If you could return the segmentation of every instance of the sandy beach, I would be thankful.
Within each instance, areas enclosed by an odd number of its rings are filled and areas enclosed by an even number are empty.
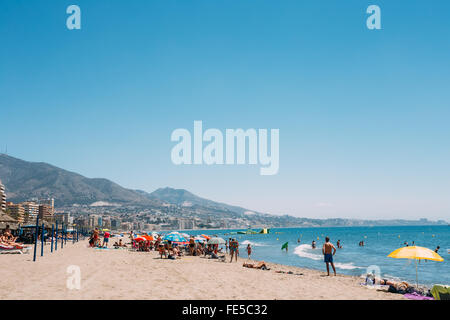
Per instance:
[[[38,250],[37,262],[33,262],[33,253],[0,255],[0,273],[2,280],[0,284],[0,294],[3,299],[157,299],[207,299],[218,300],[241,299],[269,300],[276,299],[361,299],[366,300],[403,299],[402,295],[394,294],[362,287],[360,278],[343,275],[327,277],[325,272],[267,263],[272,270],[262,270],[243,268],[242,263],[247,259],[238,259],[238,262],[229,263],[228,258],[226,263],[211,259],[188,256],[176,260],[160,259],[157,252],[132,252],[125,249],[112,249],[106,250],[87,248],[87,240],[73,244],[68,242],[64,248],[50,254],[50,245],[46,245],[43,258]],[[67,289],[67,282],[70,276],[66,269],[71,265],[79,267],[81,272],[81,289]],[[294,274],[276,273],[277,270],[294,272]]]

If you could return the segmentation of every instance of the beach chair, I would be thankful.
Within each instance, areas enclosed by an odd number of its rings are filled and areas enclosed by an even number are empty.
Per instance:
[[[0,254],[21,254],[28,253],[29,249],[29,247],[25,247],[25,246],[22,247],[14,246],[0,245]]]
[[[441,285],[437,284],[439,285],[434,285],[432,289],[431,288],[431,293],[433,296],[435,300],[450,300],[450,286],[445,285]]]

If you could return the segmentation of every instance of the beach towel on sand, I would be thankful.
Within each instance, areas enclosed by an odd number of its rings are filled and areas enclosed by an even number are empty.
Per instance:
[[[412,300],[434,300],[434,298],[432,297],[423,296],[419,294],[414,292],[415,293],[408,293],[403,296],[406,298]]]

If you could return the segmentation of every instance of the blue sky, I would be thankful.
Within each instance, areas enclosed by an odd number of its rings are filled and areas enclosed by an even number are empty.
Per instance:
[[[105,177],[129,188],[151,191],[159,187],[185,188],[200,196],[265,212],[310,217],[391,218],[412,218],[449,219],[450,213],[450,88],[450,3],[446,1],[363,1],[187,0],[129,0],[64,1],[0,0],[0,103],[1,125],[0,150],[7,144],[9,155],[31,161],[43,161],[91,177]],[[280,170],[276,176],[259,176],[259,166],[174,166],[170,160],[171,132],[177,128],[193,129],[193,120],[202,120],[204,128],[280,128]],[[371,31],[366,28],[366,9],[371,3],[381,6],[382,30]],[[66,29],[66,7],[72,4],[80,5],[82,13],[82,30]]]

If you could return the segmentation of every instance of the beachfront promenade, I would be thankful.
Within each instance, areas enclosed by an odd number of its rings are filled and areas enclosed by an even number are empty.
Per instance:
[[[185,256],[178,260],[160,259],[158,252],[132,252],[126,249],[111,249],[107,250],[88,248],[88,241],[84,240],[74,244],[68,242],[64,249],[40,257],[34,263],[32,254],[16,254],[0,255],[1,274],[0,293],[3,299],[211,299],[215,300],[232,299],[403,299],[401,295],[377,291],[360,286],[361,279],[348,276],[326,277],[324,272],[278,265],[269,263],[270,270],[247,269],[241,266],[245,258],[232,263],[192,256]],[[68,278],[74,275],[67,272],[69,266],[77,266],[81,270],[81,289],[67,289]],[[275,271],[291,271],[295,274],[278,273]],[[44,250],[50,250],[50,245],[46,245]]]

